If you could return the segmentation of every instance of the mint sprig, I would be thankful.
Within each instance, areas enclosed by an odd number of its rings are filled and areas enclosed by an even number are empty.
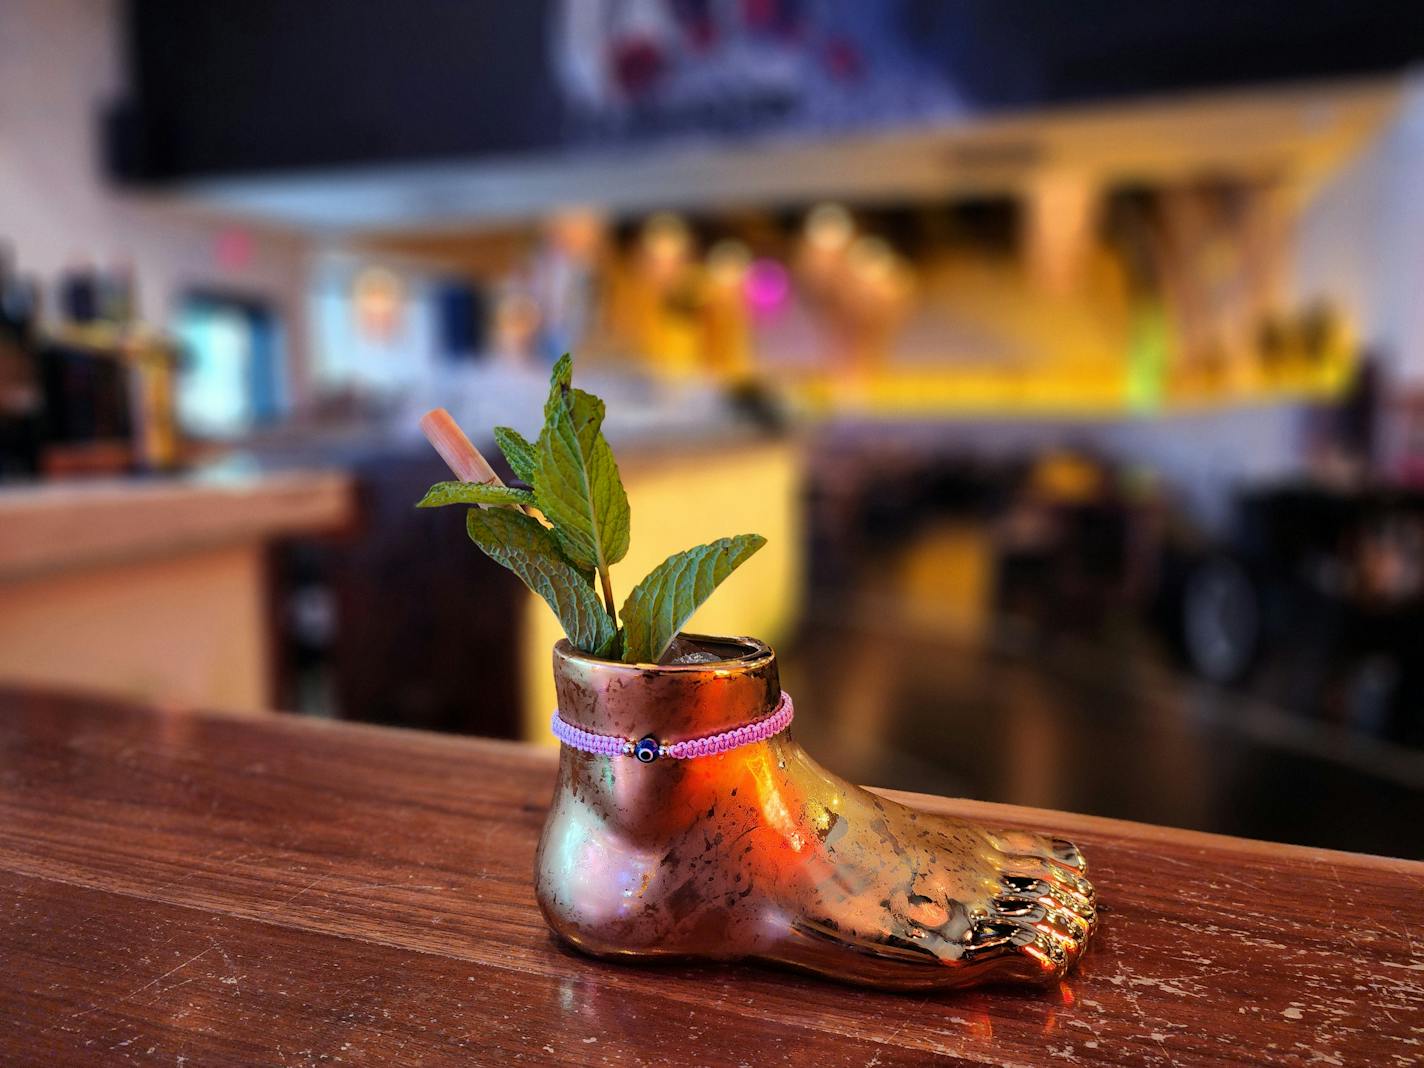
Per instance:
[[[630,510],[616,462],[602,431],[606,407],[601,399],[572,387],[572,360],[566,353],[554,366],[543,428],[533,444],[509,427],[494,428],[495,440],[517,478],[533,489],[464,482],[437,482],[419,503],[420,508],[468,503],[467,532],[486,554],[517,575],[553,609],[571,643],[583,653],[635,663],[656,663],[694,612],[736,568],[766,543],[755,533],[725,538],[672,555],[635,586],[622,606],[622,628],[615,610],[609,568],[625,557],[630,539]],[[518,509],[535,506],[550,525]],[[603,596],[594,591],[595,575]]]

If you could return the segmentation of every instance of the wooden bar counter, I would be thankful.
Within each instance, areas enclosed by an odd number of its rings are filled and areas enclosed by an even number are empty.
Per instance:
[[[0,690],[0,1064],[409,1065],[609,1064],[806,1065],[1259,1063],[1400,1066],[1424,1062],[1424,864],[1238,840],[1095,818],[928,797],[907,798],[922,807],[1068,833],[1086,848],[1105,910],[1098,939],[1068,983],[1040,994],[1003,990],[929,996],[876,993],[755,966],[620,966],[589,961],[555,943],[531,896],[531,861],[553,782],[554,756],[534,747],[278,717],[246,718]]]

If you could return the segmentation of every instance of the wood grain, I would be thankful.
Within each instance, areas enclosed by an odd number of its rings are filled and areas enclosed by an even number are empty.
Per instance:
[[[550,756],[519,745],[283,718],[250,719],[0,691],[0,1059],[6,1064],[728,1064],[896,1065],[932,1062],[1012,1064],[1418,1064],[1424,1056],[1424,864],[1235,840],[1100,819],[942,799],[912,798],[923,806],[1070,833],[1087,849],[1106,910],[1099,938],[1070,982],[1045,995],[995,991],[928,997],[873,993],[758,967],[620,966],[589,962],[549,937],[531,897],[532,854],[554,775]]]

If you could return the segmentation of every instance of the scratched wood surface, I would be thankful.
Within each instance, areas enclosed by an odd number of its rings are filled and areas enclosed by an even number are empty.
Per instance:
[[[515,745],[289,719],[252,720],[0,691],[0,1062],[6,1065],[143,1064],[173,1065],[690,1064],[722,1065],[1139,1064],[1259,1063],[1404,1065],[1424,1063],[1424,864],[1227,839],[1081,816],[920,797],[922,806],[1069,833],[1085,847],[1106,909],[1100,936],[1069,983],[1038,995],[1004,990],[937,996],[880,994],[753,966],[616,966],[588,961],[560,947],[546,932],[531,897],[531,859],[554,775],[551,756]]]

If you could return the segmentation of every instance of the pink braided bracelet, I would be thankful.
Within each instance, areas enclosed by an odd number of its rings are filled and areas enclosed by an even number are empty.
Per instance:
[[[776,709],[767,717],[742,726],[700,738],[662,744],[650,735],[636,741],[588,731],[567,722],[555,711],[551,724],[553,732],[561,742],[576,749],[598,755],[628,755],[648,764],[661,757],[684,759],[713,755],[744,745],[762,741],[779,733],[790,725],[794,715],[793,699],[783,690]]]

